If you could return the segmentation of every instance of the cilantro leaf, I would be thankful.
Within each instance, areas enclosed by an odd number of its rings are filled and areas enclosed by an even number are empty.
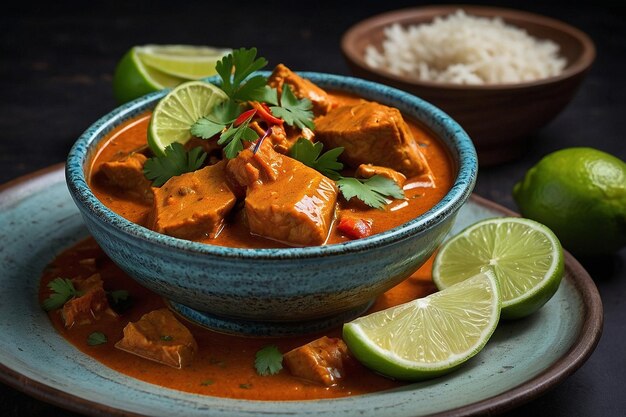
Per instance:
[[[343,164],[337,160],[339,156],[343,151],[343,147],[334,148],[326,152],[320,156],[324,145],[320,142],[314,143],[304,138],[299,138],[297,142],[290,149],[289,154],[291,157],[320,172],[329,178],[336,180],[341,177],[340,172],[343,168]]]
[[[182,144],[176,142],[164,148],[165,156],[156,156],[147,160],[144,165],[144,174],[148,179],[153,181],[153,186],[160,187],[171,178],[188,172],[192,172],[200,168],[207,155],[199,146],[187,152],[184,148]]]
[[[90,346],[94,346],[103,344],[107,343],[108,339],[106,335],[104,333],[100,332],[93,332],[88,336],[87,343]]]
[[[260,138],[256,131],[255,131],[249,127],[249,123],[253,116],[251,116],[238,126],[231,125],[227,130],[222,133],[217,143],[220,145],[226,145],[223,150],[226,157],[229,159],[235,158],[239,152],[243,149],[243,140],[251,142],[255,141]]]
[[[47,298],[43,301],[42,306],[45,311],[51,311],[62,307],[69,299],[82,295],[82,292],[76,290],[71,280],[66,278],[61,278],[59,277],[49,282],[47,286],[54,292]]]
[[[222,132],[226,125],[226,124],[217,123],[211,120],[207,117],[202,117],[193,124],[190,130],[192,135],[203,139],[209,139],[221,132]]]
[[[192,135],[204,139],[209,139],[221,132],[238,117],[241,112],[242,107],[233,100],[226,100],[213,108],[208,115],[202,117],[193,124],[190,130]]]
[[[276,374],[283,368],[282,364],[283,356],[276,346],[272,345],[268,345],[257,352],[255,356],[255,368],[257,373],[262,376],[266,376]]]
[[[242,48],[231,51],[233,52],[227,55],[217,62],[216,69],[222,80],[221,87],[223,91],[227,94],[230,99],[243,101],[256,100],[257,94],[261,94],[266,82],[266,78],[261,76],[255,76],[249,79],[242,85],[243,81],[254,72],[264,68],[268,63],[266,59],[261,57],[257,59],[257,48],[251,48],[249,49]]]
[[[278,105],[279,104],[278,99],[278,93],[276,89],[267,85],[265,85],[262,96],[257,101],[274,105]]]
[[[287,124],[301,128],[307,127],[312,130],[314,129],[312,106],[311,102],[308,98],[298,99],[296,98],[288,84],[284,83],[280,101],[280,106],[272,106],[270,108],[274,116],[282,118]]]
[[[346,200],[356,197],[362,201],[367,205],[374,208],[382,208],[387,202],[387,198],[392,197],[398,199],[404,198],[404,193],[394,180],[378,175],[372,177],[367,179],[360,179],[343,177],[336,181],[341,192]]]

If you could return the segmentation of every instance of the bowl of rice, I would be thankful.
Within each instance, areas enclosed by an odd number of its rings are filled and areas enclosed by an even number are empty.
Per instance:
[[[481,166],[493,165],[512,160],[524,152],[533,134],[552,120],[564,109],[574,96],[595,58],[595,47],[590,38],[581,31],[561,21],[523,11],[483,6],[430,6],[393,11],[372,17],[354,25],[344,34],[341,44],[343,54],[353,73],[357,76],[403,89],[438,106],[459,122],[474,140]]]

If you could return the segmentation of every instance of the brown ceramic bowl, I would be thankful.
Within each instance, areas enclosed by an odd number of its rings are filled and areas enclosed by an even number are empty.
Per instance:
[[[578,29],[557,20],[526,12],[493,7],[449,5],[413,8],[389,12],[372,17],[354,25],[344,34],[341,44],[343,53],[353,73],[357,76],[393,86],[411,93],[441,108],[463,126],[473,140],[478,152],[480,164],[484,166],[505,162],[521,155],[527,145],[529,135],[548,123],[562,111],[572,98],[586,75],[595,57],[595,47],[590,38]],[[406,26],[432,22],[435,17],[453,13],[462,8],[467,14],[488,17],[501,17],[505,22],[526,30],[531,35],[537,38],[551,40],[560,46],[560,54],[567,59],[567,66],[560,75],[530,82],[483,85],[462,85],[414,80],[369,67],[364,60],[365,48],[371,44],[380,49],[384,37],[383,28],[395,23]]]

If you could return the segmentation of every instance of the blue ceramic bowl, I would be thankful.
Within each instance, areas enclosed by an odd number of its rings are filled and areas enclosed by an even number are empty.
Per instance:
[[[448,149],[457,168],[457,174],[452,188],[439,203],[422,215],[394,229],[363,239],[337,244],[315,247],[267,249],[248,249],[221,247],[184,240],[160,234],[128,221],[105,207],[94,195],[87,184],[90,162],[99,143],[109,132],[127,120],[152,108],[165,95],[165,91],[150,94],[119,107],[96,122],[79,138],[69,153],[66,168],[66,178],[70,192],[90,232],[103,249],[120,267],[141,284],[166,298],[174,309],[185,316],[206,326],[230,332],[260,335],[286,335],[320,330],[349,320],[366,309],[377,296],[400,282],[420,267],[442,241],[450,229],[459,209],[471,194],[477,174],[477,156],[471,140],[457,123],[437,108],[414,96],[393,88],[350,77],[306,72],[301,74],[323,88],[347,92],[397,108],[405,115],[418,120],[434,132]]]

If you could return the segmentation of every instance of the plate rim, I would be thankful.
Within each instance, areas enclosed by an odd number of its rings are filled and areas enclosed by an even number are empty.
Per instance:
[[[592,278],[584,268],[568,251],[564,250],[565,268],[570,271],[571,282],[581,296],[585,312],[581,329],[574,342],[567,352],[545,370],[515,387],[489,398],[459,407],[429,415],[433,417],[446,417],[501,413],[521,405],[552,389],[580,368],[593,352],[601,337],[604,322],[602,302],[597,288]],[[107,415],[141,417],[145,415],[109,406],[105,404],[83,398],[34,380],[13,370],[0,362],[0,382],[37,399],[70,411],[96,416],[103,416]],[[24,184],[42,179],[48,175],[55,175],[64,170],[65,163],[58,163],[24,175],[0,185],[0,195]],[[519,217],[519,214],[499,204],[473,193],[469,200],[476,204],[509,216]]]

